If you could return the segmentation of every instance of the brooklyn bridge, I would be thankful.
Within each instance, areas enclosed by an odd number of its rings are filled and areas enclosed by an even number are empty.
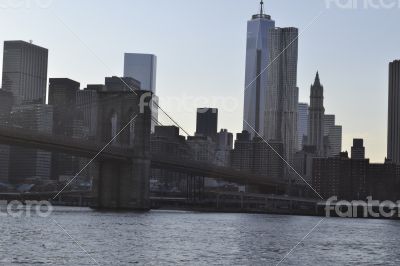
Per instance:
[[[149,182],[151,169],[164,169],[187,175],[188,179],[199,177],[206,177],[242,185],[260,187],[281,195],[289,194],[289,190],[296,191],[297,196],[303,194],[306,190],[305,186],[290,186],[287,182],[236,170],[226,167],[190,160],[179,160],[167,155],[159,154],[151,154],[150,149],[151,121],[152,117],[150,105],[151,97],[143,101],[144,91],[136,91],[138,93],[109,93],[102,95],[105,102],[99,110],[97,136],[96,141],[91,141],[68,138],[54,135],[40,133],[19,128],[0,128],[0,144],[4,144],[64,153],[81,157],[89,158],[97,163],[99,168],[99,173],[95,180],[92,193],[95,199],[97,208],[108,209],[119,209],[146,210],[150,209],[150,195]],[[117,117],[117,123],[111,123],[112,117]],[[67,192],[59,191],[54,196]],[[134,126],[126,126],[134,122]]]

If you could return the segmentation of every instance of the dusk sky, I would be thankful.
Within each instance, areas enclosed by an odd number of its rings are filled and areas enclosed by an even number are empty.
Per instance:
[[[187,131],[193,133],[195,129],[195,115],[197,107],[218,107],[220,116],[219,128],[225,128],[234,133],[242,131],[246,28],[246,23],[259,8],[259,0],[116,0],[112,1],[100,0],[71,1],[57,0],[24,0],[20,6],[10,6],[10,1],[0,0],[0,32],[1,50],[3,40],[32,40],[36,44],[49,49],[49,77],[67,77],[81,82],[81,89],[92,83],[104,83],[104,76],[123,75],[123,56],[124,52],[151,53],[158,56],[157,94],[160,98],[160,105]],[[352,138],[365,138],[366,155],[373,161],[382,162],[386,154],[388,63],[400,57],[400,7],[386,8],[366,8],[344,9],[332,4],[328,9],[325,1],[319,0],[298,1],[292,0],[266,0],[266,12],[276,21],[276,25],[282,27],[292,26],[300,29],[299,48],[298,83],[301,102],[308,102],[310,86],[318,69],[325,89],[325,103],[326,113],[337,115],[337,123],[343,126],[343,150],[350,150]],[[160,119],[163,124],[172,123],[160,111]]]

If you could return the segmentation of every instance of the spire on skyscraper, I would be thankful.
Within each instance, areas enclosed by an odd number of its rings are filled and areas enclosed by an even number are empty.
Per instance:
[[[256,14],[252,16],[252,19],[266,19],[270,20],[272,18],[269,15],[265,14],[264,9],[264,0],[261,0],[260,3],[260,9],[259,13]]]
[[[317,86],[321,85],[319,76],[319,72],[317,71],[315,79],[314,85],[319,85]]]
[[[263,7],[264,3],[263,0],[261,0],[260,5],[260,15],[262,16],[264,13]]]

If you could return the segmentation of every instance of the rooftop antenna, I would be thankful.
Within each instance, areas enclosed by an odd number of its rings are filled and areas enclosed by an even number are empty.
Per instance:
[[[263,15],[264,13],[263,7],[264,3],[263,0],[261,0],[260,5],[260,15]]]

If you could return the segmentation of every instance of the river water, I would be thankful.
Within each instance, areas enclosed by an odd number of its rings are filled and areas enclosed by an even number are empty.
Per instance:
[[[57,207],[49,217],[43,218],[37,216],[16,218],[10,217],[1,217],[0,265],[98,265],[172,265],[275,265],[322,220],[317,217],[285,216],[253,214],[232,214],[167,211],[153,211],[146,213],[114,213],[98,212],[84,208],[67,208]],[[330,218],[322,221],[286,258],[281,265],[400,265],[400,221],[387,220],[347,219]]]

